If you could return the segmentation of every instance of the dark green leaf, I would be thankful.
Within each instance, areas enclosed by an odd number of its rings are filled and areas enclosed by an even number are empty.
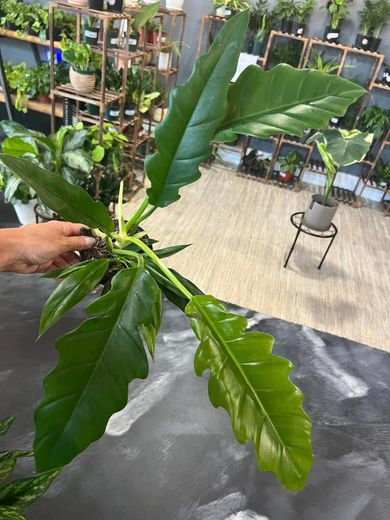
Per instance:
[[[70,266],[66,268],[55,269],[49,272],[42,275],[43,278],[57,279],[58,278],[64,278],[68,276],[75,271],[76,271],[82,268],[90,263],[90,259]]]
[[[156,128],[156,139],[157,153],[146,159],[145,167],[152,186],[147,191],[150,204],[161,207],[167,206],[180,198],[179,192],[180,188],[197,180],[200,176],[199,165],[211,155],[212,149],[210,144],[218,127],[226,116],[227,110],[227,93],[230,81],[236,70],[237,63],[243,43],[249,16],[247,11],[230,18],[216,38],[208,53],[199,59],[191,76],[187,82],[173,91],[170,98],[170,110],[163,123]]]
[[[192,244],[189,244],[185,245],[180,245],[172,246],[158,250],[155,251],[155,254],[161,259],[169,257],[174,255],[185,249],[191,245]]]
[[[272,135],[285,133],[298,136],[303,135],[303,131],[308,128],[317,129],[326,128],[331,117],[344,115],[349,105],[365,94],[365,88],[340,77],[323,73],[312,69],[297,69],[285,64],[281,64],[268,72],[257,66],[251,66],[245,69],[237,80],[230,88],[228,98],[229,110],[215,137],[215,141],[231,140],[233,134],[242,134],[265,138]]]
[[[36,191],[42,202],[66,220],[77,223],[82,223],[91,228],[98,228],[106,232],[112,232],[114,229],[114,224],[106,208],[101,202],[97,202],[92,199],[85,190],[78,186],[69,184],[60,176],[48,171],[25,159],[7,156],[0,153],[0,160],[13,174],[20,178]]]
[[[109,259],[95,259],[76,269],[65,277],[65,279],[56,288],[47,301],[42,311],[40,323],[40,336],[43,334],[61,318],[64,314],[77,304],[95,288],[102,279],[108,267]]]
[[[84,322],[76,329],[58,340],[56,346],[60,354],[60,361],[54,370],[46,376],[44,383],[45,395],[35,414],[36,428],[36,437],[34,447],[37,468],[42,471],[67,464],[90,444],[102,436],[111,415],[124,407],[127,403],[128,385],[135,378],[145,379],[148,374],[148,361],[139,331],[140,325],[158,327],[156,320],[157,310],[161,305],[161,293],[159,287],[149,273],[140,268],[121,270],[113,279],[111,290],[88,306],[87,313],[99,315]]]
[[[27,520],[27,518],[22,514],[18,508],[8,507],[4,506],[4,507],[0,505],[0,519],[3,520]]]
[[[21,509],[25,508],[34,502],[45,493],[48,488],[60,472],[60,468],[53,471],[50,471],[27,478],[11,482],[0,487],[0,506],[5,507],[11,507]]]
[[[0,122],[0,127],[3,132],[8,136],[6,137],[11,137],[19,133],[24,134],[29,131],[24,127],[24,126],[17,122],[8,120],[5,120]]]
[[[150,19],[155,17],[159,10],[160,6],[160,2],[155,3],[142,6],[140,11],[136,15],[134,19],[133,25],[135,30],[142,28]]]
[[[292,490],[298,490],[303,487],[313,462],[310,436],[312,423],[302,408],[303,394],[288,378],[293,365],[287,360],[272,354],[274,337],[261,332],[245,332],[247,321],[245,317],[228,313],[225,307],[211,296],[194,296],[187,307],[185,312],[191,319],[193,330],[200,341],[200,345],[195,356],[195,371],[200,377],[207,368],[210,372],[208,388],[210,399],[214,407],[224,407],[229,414],[236,439],[241,443],[251,440],[255,446],[258,465],[261,470],[274,472],[284,486]]]
[[[10,427],[14,421],[16,417],[14,416],[10,416],[5,418],[0,421],[0,436],[1,436],[5,435],[8,431]]]

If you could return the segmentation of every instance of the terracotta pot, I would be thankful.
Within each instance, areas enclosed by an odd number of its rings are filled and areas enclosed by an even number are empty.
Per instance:
[[[278,180],[283,183],[287,184],[291,183],[294,177],[294,173],[288,172],[284,172],[280,171],[278,175]]]
[[[96,77],[95,73],[88,73],[77,71],[71,66],[69,73],[70,82],[73,88],[79,93],[86,94],[90,93],[94,90],[96,81]]]
[[[333,219],[338,207],[338,203],[333,199],[329,198],[326,206],[322,204],[322,195],[318,194],[312,195],[312,200],[304,214],[303,220],[303,224],[307,226],[307,227],[316,231],[327,231],[330,227]]]
[[[156,45],[158,44],[158,40],[159,32],[154,32],[148,31],[147,36],[147,41],[149,44]]]
[[[40,103],[49,104],[51,103],[51,98],[50,100],[49,94],[44,94],[46,95],[42,95],[39,99],[39,101]]]

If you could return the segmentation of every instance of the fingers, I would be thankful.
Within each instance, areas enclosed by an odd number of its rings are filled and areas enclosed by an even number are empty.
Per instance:
[[[94,246],[96,242],[95,238],[91,237],[83,236],[73,236],[65,239],[64,243],[65,247],[64,251],[82,251],[90,248]]]
[[[63,223],[64,229],[64,235],[69,237],[73,236],[77,236],[81,235],[81,231],[82,229],[86,229],[86,226],[82,224],[76,224],[68,222],[64,222],[66,223]]]

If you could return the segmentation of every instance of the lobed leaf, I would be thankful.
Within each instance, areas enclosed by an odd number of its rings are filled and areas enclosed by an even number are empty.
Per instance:
[[[95,201],[90,197],[88,193],[79,186],[70,184],[61,177],[25,159],[0,154],[0,160],[13,174],[21,179],[33,189],[38,195],[42,202],[66,220],[76,223],[82,223],[91,228],[98,228],[106,232],[112,232],[114,229],[114,224],[106,208],[101,202]]]
[[[40,327],[39,334],[42,335],[62,317],[67,312],[76,305],[96,287],[102,279],[109,265],[109,259],[96,259],[86,263],[68,274],[61,283],[56,288],[47,301],[41,313]]]
[[[150,204],[161,207],[167,206],[180,198],[179,189],[195,181],[200,177],[199,165],[211,155],[211,142],[218,127],[227,113],[227,95],[229,83],[235,72],[248,23],[249,13],[244,12],[233,17],[227,22],[214,41],[208,53],[199,59],[189,80],[182,86],[177,87],[171,94],[169,114],[156,129],[156,140],[157,152],[146,159],[145,168],[152,185],[147,191]]]
[[[288,360],[272,354],[273,336],[260,332],[245,332],[247,321],[244,317],[229,313],[223,305],[211,296],[194,296],[186,308],[186,313],[191,319],[193,330],[200,341],[200,345],[195,356],[195,372],[200,377],[206,369],[210,370],[208,387],[210,399],[214,407],[223,407],[229,413],[235,438],[242,444],[249,440],[254,443],[258,465],[261,470],[274,472],[284,486],[292,490],[302,489],[313,461],[310,438],[311,428],[311,421],[302,408],[303,394],[288,378],[292,365]]]
[[[67,464],[90,444],[102,436],[111,415],[126,406],[128,393],[128,384],[135,378],[145,379],[148,374],[148,362],[139,331],[141,325],[157,332],[160,321],[161,297],[160,289],[152,277],[142,268],[122,269],[112,280],[111,290],[88,306],[85,312],[98,315],[84,322],[76,329],[57,340],[56,347],[60,354],[60,359],[55,369],[47,375],[44,382],[45,396],[35,413],[36,431],[34,450],[37,468],[41,470],[47,470]]]

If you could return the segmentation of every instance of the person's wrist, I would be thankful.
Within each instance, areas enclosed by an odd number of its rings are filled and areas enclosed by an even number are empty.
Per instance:
[[[0,271],[6,272],[8,271],[12,271],[12,267],[20,260],[19,255],[20,250],[21,232],[21,228],[13,228],[11,229],[4,229],[0,230]]]

